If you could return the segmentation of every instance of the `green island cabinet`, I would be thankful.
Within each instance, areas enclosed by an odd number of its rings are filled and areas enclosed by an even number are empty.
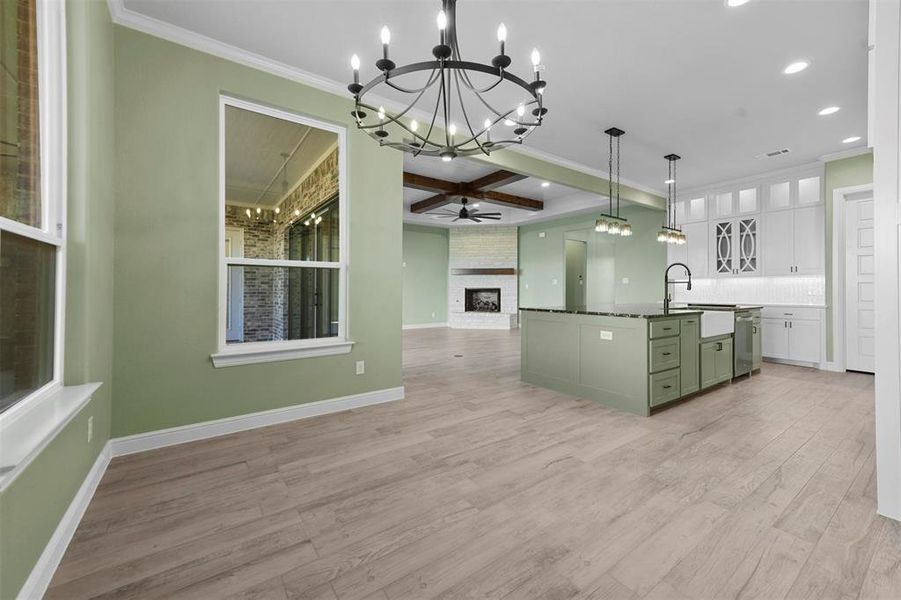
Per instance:
[[[648,417],[654,409],[696,393],[715,382],[728,381],[732,372],[732,337],[700,341],[700,312],[660,314],[627,313],[623,314],[588,313],[575,310],[533,309],[523,308],[521,312],[521,379],[527,383],[593,400],[609,407]],[[705,371],[704,360],[709,362]]]
[[[705,389],[714,385],[728,381],[733,377],[733,341],[731,336],[727,335],[703,341],[700,346],[700,359],[701,389]]]
[[[698,348],[699,324],[699,317],[694,315],[687,317],[654,319],[650,320],[648,329],[649,337],[649,374],[648,399],[650,407],[656,407],[679,399],[700,390],[699,352]]]

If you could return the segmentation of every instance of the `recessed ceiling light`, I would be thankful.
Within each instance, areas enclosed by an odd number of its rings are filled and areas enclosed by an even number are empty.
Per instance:
[[[668,179],[664,181],[664,184],[667,185],[674,183],[676,181],[673,179]]]
[[[808,67],[810,63],[804,60],[800,60],[792,63],[785,67],[782,73],[789,74],[795,74],[800,72],[804,70]]]
[[[846,138],[842,140],[842,144],[843,143],[847,144],[856,142],[860,140],[862,138],[859,136],[852,136]]]
[[[738,7],[743,5],[750,1],[748,0],[726,0],[726,6],[731,7]]]
[[[546,181],[544,181],[541,183],[541,187],[546,188],[550,186],[550,182]]]
[[[817,114],[821,116],[825,116],[833,114],[839,111],[841,107],[835,106],[830,106],[820,110]]]

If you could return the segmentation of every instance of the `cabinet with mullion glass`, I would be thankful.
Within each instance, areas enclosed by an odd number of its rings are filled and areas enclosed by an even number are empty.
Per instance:
[[[728,219],[717,219],[712,224],[712,233],[713,245],[711,249],[712,256],[710,262],[713,276],[721,276],[756,275],[759,271],[759,260],[758,217],[753,216]]]

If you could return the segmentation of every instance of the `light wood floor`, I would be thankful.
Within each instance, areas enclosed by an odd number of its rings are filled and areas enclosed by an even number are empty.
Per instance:
[[[525,385],[518,380],[518,333],[435,330],[405,332],[405,400],[113,460],[53,581],[49,598],[314,598],[318,599],[473,598],[901,598],[901,525],[875,515],[873,378],[862,374],[836,374],[765,363],[763,374],[716,390],[648,418],[617,412],[590,402]]]

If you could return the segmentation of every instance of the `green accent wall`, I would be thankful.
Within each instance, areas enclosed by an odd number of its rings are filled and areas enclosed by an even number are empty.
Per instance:
[[[106,3],[86,0],[70,0],[66,3],[68,58],[68,201],[65,382],[69,386],[98,380],[104,382],[89,404],[73,419],[0,496],[0,598],[15,598],[109,437],[112,389],[113,230],[114,209],[113,178],[115,159],[113,109],[114,87],[114,34]],[[87,443],[87,419],[94,416],[93,442]]]
[[[833,314],[832,298],[833,288],[832,274],[833,262],[832,250],[833,246],[833,190],[845,187],[869,184],[873,182],[873,157],[872,152],[858,156],[829,162],[825,164],[825,262],[826,278],[825,276],[826,310],[826,354],[828,362],[834,360],[833,328],[832,324]]]
[[[526,307],[562,306],[565,302],[565,238],[575,239],[573,232],[592,232],[597,214],[571,217],[521,226],[519,230],[519,305]],[[588,297],[604,296],[617,303],[641,303],[662,301],[662,279],[666,264],[666,246],[656,241],[656,235],[663,217],[662,211],[635,206],[622,209],[622,215],[628,218],[633,228],[633,236],[625,238],[599,234],[613,247],[614,261],[613,289],[601,294],[594,294],[589,290]],[[592,273],[589,265],[588,286],[592,285]],[[628,278],[629,283],[623,283],[623,278]],[[543,232],[545,237],[538,237]]]
[[[447,229],[405,224],[403,228],[403,325],[411,325],[447,322],[448,296],[449,231]]]
[[[128,29],[116,27],[116,90],[117,200],[116,215],[113,382],[116,394],[111,435],[116,437],[401,386],[402,153],[384,149],[352,125],[350,100]],[[219,100],[220,92],[347,126],[349,255],[349,338],[356,342],[350,354],[214,369],[209,356],[217,351],[218,329],[219,207]],[[355,361],[366,360],[365,375],[355,376]]]

